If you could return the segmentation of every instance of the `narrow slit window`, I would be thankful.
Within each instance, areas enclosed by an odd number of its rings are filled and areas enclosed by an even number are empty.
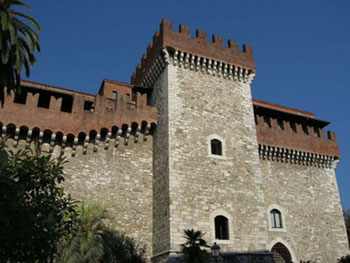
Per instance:
[[[226,217],[222,216],[216,216],[214,220],[215,220],[215,239],[220,240],[229,240],[229,231],[228,220]]]
[[[290,124],[291,128],[294,133],[297,133],[296,123],[294,122],[290,122]]]
[[[317,137],[320,137],[320,131],[319,127],[314,127],[314,132]]]
[[[281,130],[284,130],[284,123],[282,119],[277,119],[278,126],[279,126]]]
[[[222,145],[221,141],[220,141],[216,139],[212,139],[211,142],[211,153],[214,155],[220,155],[221,157],[222,153]]]
[[[273,211],[272,209],[270,213],[271,227],[274,228],[282,228],[282,221],[281,212],[279,210],[275,209],[273,209]]]
[[[117,91],[113,91],[112,95],[112,99],[115,100],[117,99]]]

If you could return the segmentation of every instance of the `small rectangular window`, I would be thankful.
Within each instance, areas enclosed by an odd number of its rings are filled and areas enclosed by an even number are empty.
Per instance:
[[[73,97],[71,96],[64,96],[62,99],[61,110],[62,112],[66,112],[70,113],[72,112],[73,102]]]
[[[42,91],[44,92],[40,92],[39,97],[38,104],[37,106],[42,108],[46,108],[48,109],[50,105],[50,97],[51,97],[49,92]]]
[[[15,92],[14,103],[22,104],[26,104],[27,95],[27,91],[26,91],[22,89],[21,91]]]
[[[94,108],[93,101],[85,101],[84,104],[84,110],[87,111],[94,111]]]
[[[117,99],[117,91],[113,91],[112,95],[112,99],[115,100]]]

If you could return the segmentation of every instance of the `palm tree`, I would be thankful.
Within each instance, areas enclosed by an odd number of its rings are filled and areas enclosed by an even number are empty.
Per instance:
[[[184,230],[185,235],[183,236],[186,240],[186,242],[181,245],[182,247],[182,251],[184,255],[186,262],[191,263],[200,263],[207,262],[208,260],[208,255],[204,248],[208,248],[209,247],[203,237],[206,234],[199,231],[194,231],[194,229],[189,230],[190,229]]]
[[[63,240],[61,246],[59,246],[59,258],[57,262],[67,263],[80,262],[88,263],[101,262],[104,252],[100,234],[101,234],[105,227],[102,222],[107,218],[107,216],[105,208],[95,205],[88,205],[83,203],[77,208],[78,216],[77,230],[69,240]]]
[[[17,90],[20,86],[21,73],[24,67],[27,78],[30,74],[30,69],[36,61],[35,55],[35,51],[40,51],[39,38],[36,31],[40,32],[41,28],[38,22],[32,17],[15,9],[17,7],[24,7],[30,11],[31,7],[27,4],[18,0],[0,0],[0,82],[0,101],[4,101],[4,91],[7,87],[7,93],[14,89]]]
[[[103,262],[114,263],[144,263],[143,254],[144,254],[144,250],[138,248],[132,239],[124,235],[117,232],[107,225],[105,223],[109,218],[106,208],[98,205],[89,205],[83,202],[78,209],[78,220],[77,229],[68,240],[63,240],[59,247],[58,254],[55,262],[60,263],[73,263],[77,262],[86,263],[99,263]]]

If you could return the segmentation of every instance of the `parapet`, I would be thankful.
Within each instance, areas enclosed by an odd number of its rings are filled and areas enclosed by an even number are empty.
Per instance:
[[[340,155],[337,140],[334,132],[328,131],[326,136],[324,129],[330,122],[315,119],[313,113],[303,111],[275,104],[253,99],[257,137],[259,146],[259,150],[276,158],[302,158],[306,162],[316,158],[318,162],[323,161],[327,162],[340,159]]]
[[[204,59],[218,61],[227,65],[233,65],[237,67],[243,68],[248,71],[255,72],[255,66],[252,47],[244,44],[241,52],[239,49],[237,41],[228,40],[227,46],[223,45],[222,37],[214,34],[212,37],[212,41],[208,41],[206,32],[197,29],[194,37],[191,36],[190,31],[190,27],[182,24],[179,25],[179,31],[174,31],[172,27],[172,21],[170,20],[163,19],[160,25],[160,30],[155,33],[153,40],[149,45],[147,49],[147,53],[143,55],[141,62],[137,67],[135,72],[131,78],[131,83],[141,85],[143,79],[145,75],[149,70],[154,62],[161,53],[162,48],[178,50],[184,53],[193,55],[204,58]]]
[[[9,136],[17,140],[23,139],[29,142],[36,139],[55,145],[66,146],[86,145],[88,143],[97,143],[101,141],[108,143],[110,138],[129,137],[131,133],[137,139],[140,133],[149,134],[151,130],[157,123],[157,109],[147,105],[147,94],[142,88],[116,81],[104,80],[97,95],[88,94],[38,83],[26,81],[21,82],[22,90],[20,94],[11,93],[5,100],[4,106],[0,110],[0,131],[3,136]]]

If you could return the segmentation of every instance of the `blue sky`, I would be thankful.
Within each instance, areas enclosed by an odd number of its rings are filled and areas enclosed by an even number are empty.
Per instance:
[[[341,161],[338,165],[336,172],[343,208],[350,209],[350,178],[349,174],[350,146],[349,138],[350,122],[349,96],[350,82],[348,71],[350,67],[350,1],[332,0],[273,0],[181,1],[174,1],[131,0],[127,1],[107,0],[92,1],[82,0],[66,1],[48,0],[29,1],[33,8],[32,15],[38,19],[43,29],[40,35],[42,51],[38,56],[38,61],[31,73],[30,80],[54,85],[70,89],[93,93],[97,92],[103,78],[107,78],[127,82],[139,62],[160,22],[163,17],[173,20],[175,30],[180,22],[190,26],[192,35],[198,27],[207,32],[208,39],[213,33],[223,36],[225,43],[228,38],[253,46],[257,75],[252,85],[252,97],[316,113],[316,118],[332,122],[327,128],[336,132],[341,153]]]

